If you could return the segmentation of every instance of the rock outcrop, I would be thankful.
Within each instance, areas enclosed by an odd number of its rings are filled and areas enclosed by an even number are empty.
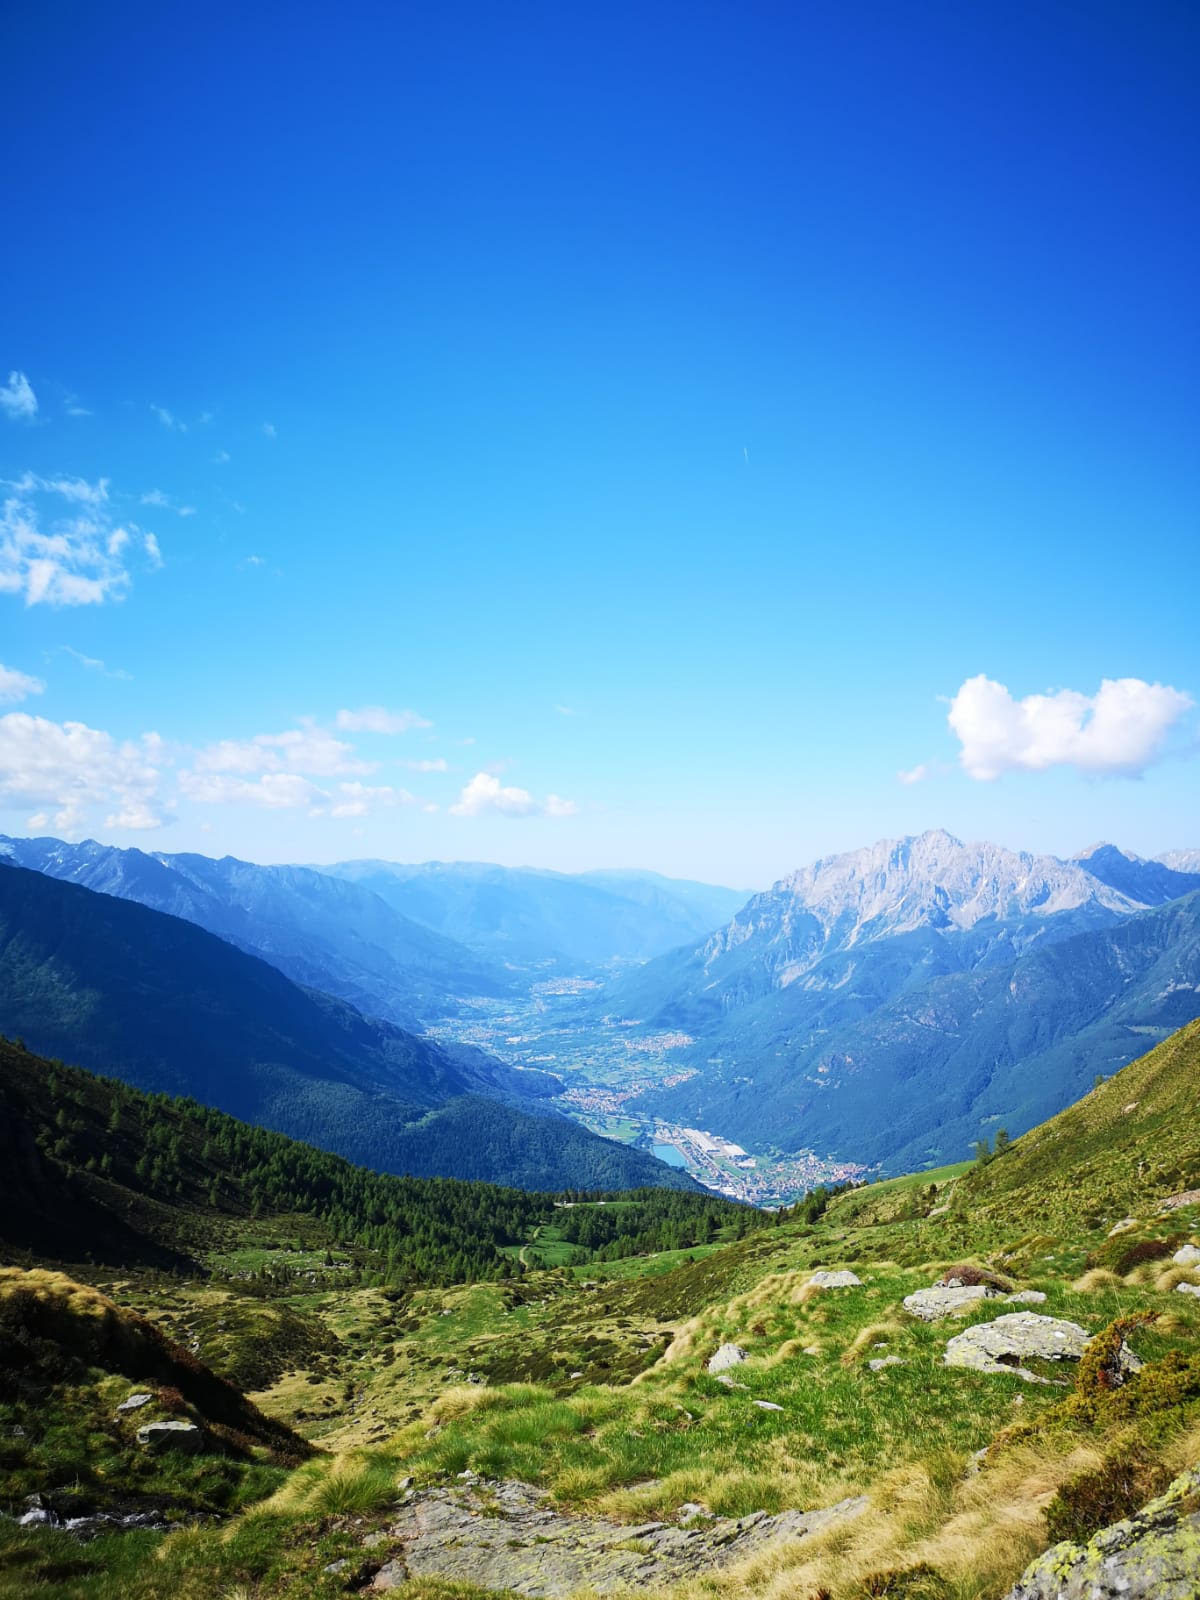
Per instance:
[[[200,1452],[204,1445],[204,1433],[195,1423],[178,1420],[170,1420],[147,1424],[137,1430],[137,1442],[144,1447],[156,1451],[175,1450],[191,1454]]]
[[[1174,1264],[1185,1267],[1191,1267],[1200,1266],[1200,1247],[1187,1242],[1174,1253],[1172,1260]]]
[[[832,1507],[811,1512],[755,1513],[737,1520],[692,1514],[687,1527],[654,1521],[632,1526],[593,1516],[566,1515],[553,1509],[548,1493],[517,1481],[482,1481],[462,1487],[409,1492],[389,1528],[369,1538],[372,1554],[387,1554],[370,1585],[372,1593],[401,1589],[412,1579],[428,1577],[467,1581],[482,1588],[554,1600],[583,1588],[600,1595],[676,1582],[729,1564],[775,1544],[804,1537],[865,1509],[866,1498],[846,1500]]]
[[[819,1270],[813,1273],[808,1280],[808,1288],[833,1289],[861,1286],[863,1281],[853,1272],[847,1269],[839,1270]]]
[[[933,1321],[953,1314],[981,1300],[999,1298],[1002,1292],[987,1284],[961,1286],[946,1286],[936,1285],[927,1289],[916,1291],[904,1298],[903,1306],[912,1315],[924,1321]]]
[[[1091,1336],[1075,1322],[1024,1312],[1001,1316],[990,1322],[976,1324],[950,1340],[946,1346],[944,1361],[947,1366],[967,1368],[986,1373],[1016,1375],[1030,1382],[1045,1383],[1051,1381],[1019,1365],[1021,1360],[1076,1361],[1082,1357]],[[1141,1361],[1123,1342],[1119,1354],[1119,1369],[1127,1375],[1140,1369]]]
[[[1055,1546],[1028,1568],[1005,1600],[1194,1600],[1200,1593],[1200,1469],[1178,1477],[1165,1493],[1133,1517],[1105,1528],[1084,1545],[1067,1542]]]

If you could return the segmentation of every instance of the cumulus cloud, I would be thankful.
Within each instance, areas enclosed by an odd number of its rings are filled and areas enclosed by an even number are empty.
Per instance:
[[[307,779],[296,773],[267,772],[254,779],[232,776],[227,773],[209,773],[197,771],[185,771],[179,774],[180,789],[188,798],[208,804],[246,803],[270,809],[289,809],[316,804],[325,799],[324,793]]]
[[[0,664],[0,703],[15,703],[36,694],[44,693],[45,685],[42,680],[18,670]]]
[[[0,716],[0,805],[38,808],[29,826],[53,826],[62,833],[75,833],[90,808],[103,807],[106,826],[137,829],[159,827],[162,744],[155,734],[146,735],[139,741],[116,742],[108,733],[79,722],[56,723],[21,711]]]
[[[511,817],[542,815],[558,818],[573,815],[578,811],[574,803],[553,794],[549,795],[544,803],[538,801],[526,790],[513,786],[503,786],[494,774],[480,771],[465,785],[457,802],[450,807],[451,814],[468,817],[493,814]]]
[[[1172,687],[1135,678],[1104,680],[1092,696],[1066,689],[1014,699],[1005,686],[981,674],[964,681],[951,703],[947,721],[961,743],[960,762],[970,777],[991,782],[1009,770],[1040,771],[1064,765],[1086,774],[1137,776],[1164,754],[1168,735],[1194,703],[1188,695]]]
[[[431,722],[411,709],[393,711],[381,706],[376,705],[362,707],[356,710],[342,709],[337,712],[335,720],[337,728],[346,731],[371,732],[379,734],[394,735],[401,734],[415,728],[426,728],[432,726]]]
[[[366,775],[376,770],[378,764],[360,761],[351,745],[312,723],[305,723],[301,727],[278,733],[256,735],[247,740],[221,740],[197,753],[194,765],[198,771],[243,773],[288,770],[321,777]]]
[[[10,419],[29,419],[36,415],[38,408],[36,396],[25,373],[13,370],[10,374],[7,384],[0,386],[0,407]]]
[[[0,591],[23,596],[26,607],[42,603],[54,606],[97,604],[122,597],[132,579],[128,563],[129,551],[140,547],[153,567],[162,564],[156,537],[115,518],[109,500],[107,480],[49,479],[28,472],[17,480],[0,480],[4,496],[0,511]]]

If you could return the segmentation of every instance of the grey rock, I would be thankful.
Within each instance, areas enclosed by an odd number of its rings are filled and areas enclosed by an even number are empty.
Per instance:
[[[757,1399],[752,1402],[756,1407],[764,1410],[776,1412],[781,1412],[785,1409],[777,1404],[765,1400]]]
[[[905,1364],[901,1358],[891,1354],[885,1357],[869,1360],[867,1364],[869,1370],[876,1372],[886,1368]]]
[[[137,1442],[146,1448],[157,1451],[176,1450],[191,1454],[200,1452],[204,1445],[204,1434],[196,1424],[178,1419],[147,1424],[137,1430]]]
[[[696,1529],[654,1521],[632,1526],[593,1516],[570,1515],[556,1511],[546,1492],[516,1481],[483,1481],[477,1486],[419,1491],[388,1530],[393,1556],[376,1574],[371,1586],[374,1593],[396,1589],[421,1576],[466,1581],[485,1589],[556,1600],[583,1588],[600,1595],[673,1583],[720,1568],[777,1543],[799,1539],[866,1509],[866,1498],[842,1501],[836,1506],[810,1512],[789,1511],[773,1516],[760,1511],[740,1519],[714,1518]],[[691,1503],[680,1511],[707,1517],[704,1507]]]
[[[1125,1217],[1117,1222],[1109,1231],[1108,1237],[1113,1237],[1138,1225],[1138,1219],[1133,1217]]]
[[[1023,1290],[1006,1296],[1006,1303],[1013,1304],[1044,1304],[1048,1298],[1044,1292],[1033,1290]]]
[[[847,1269],[841,1270],[820,1270],[813,1273],[808,1280],[808,1287],[830,1289],[862,1286],[862,1280],[853,1272]]]
[[[1021,1311],[1001,1316],[990,1322],[976,1324],[950,1340],[946,1346],[944,1361],[947,1366],[967,1368],[986,1373],[1017,1375],[1028,1382],[1050,1382],[1019,1365],[1020,1359],[1037,1358],[1055,1361],[1080,1359],[1091,1336],[1077,1323]],[[1119,1361],[1120,1370],[1127,1375],[1140,1370],[1141,1362],[1126,1345],[1122,1343]]]
[[[1200,1285],[1182,1282],[1176,1285],[1176,1292],[1180,1292],[1194,1296],[1200,1297]]]
[[[1194,1600],[1200,1592],[1200,1470],[1194,1470],[1175,1480],[1163,1496],[1151,1502],[1133,1517],[1107,1527],[1082,1546],[1069,1542],[1058,1544],[1030,1565],[1005,1600]]]
[[[936,1285],[930,1288],[916,1291],[904,1298],[903,1305],[908,1312],[921,1320],[929,1322],[954,1314],[964,1308],[984,1299],[999,1298],[1000,1292],[989,1285],[955,1286]]]
[[[1176,1265],[1191,1267],[1200,1265],[1200,1248],[1190,1242],[1181,1247],[1174,1253],[1172,1260]]]
[[[152,1402],[154,1395],[147,1392],[132,1393],[116,1407],[117,1413],[133,1412]]]
[[[721,1345],[707,1363],[708,1374],[717,1375],[745,1362],[748,1358],[747,1350],[734,1343],[728,1342]]]
[[[324,1573],[331,1574],[336,1574],[344,1570],[349,1565],[348,1558],[343,1557],[328,1564],[322,1569]]]

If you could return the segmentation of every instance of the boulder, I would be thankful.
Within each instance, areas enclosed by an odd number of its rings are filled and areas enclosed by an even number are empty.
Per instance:
[[[1013,1304],[1042,1304],[1046,1302],[1047,1297],[1044,1292],[1033,1290],[1024,1290],[1010,1294],[1006,1298],[1006,1303]]]
[[[720,1346],[707,1363],[708,1374],[717,1375],[745,1362],[749,1357],[745,1349],[732,1342],[726,1342]]]
[[[1153,1501],[1134,1516],[1107,1527],[1083,1545],[1067,1542],[1058,1544],[1030,1565],[1005,1600],[1194,1600],[1200,1593],[1200,1470],[1193,1470],[1173,1482],[1164,1495]]]
[[[139,1444],[153,1451],[176,1450],[191,1454],[197,1453],[203,1449],[204,1437],[202,1430],[194,1423],[180,1420],[170,1420],[148,1424],[138,1429],[136,1437]]]
[[[963,1286],[937,1286],[913,1292],[903,1300],[904,1308],[917,1318],[927,1322],[951,1315],[981,1300],[1000,1297],[1000,1291],[989,1285],[982,1284]]]
[[[1002,1315],[990,1322],[976,1324],[950,1340],[946,1346],[944,1361],[947,1366],[967,1368],[986,1373],[1015,1375],[1031,1382],[1049,1382],[1018,1364],[1023,1359],[1036,1358],[1053,1361],[1080,1360],[1091,1336],[1077,1323],[1026,1312]],[[1123,1342],[1117,1364],[1126,1376],[1140,1369],[1141,1362]]]
[[[831,1289],[861,1286],[862,1280],[853,1272],[847,1269],[840,1270],[820,1270],[813,1273],[808,1280],[808,1286],[814,1288]]]
[[[876,1372],[894,1366],[905,1364],[900,1357],[893,1355],[869,1360],[867,1364],[869,1370]]]
[[[1176,1292],[1180,1292],[1194,1296],[1200,1297],[1200,1285],[1182,1282],[1176,1285]]]
[[[1180,1266],[1189,1267],[1200,1265],[1200,1248],[1191,1243],[1187,1243],[1175,1252],[1172,1258],[1173,1263]]]

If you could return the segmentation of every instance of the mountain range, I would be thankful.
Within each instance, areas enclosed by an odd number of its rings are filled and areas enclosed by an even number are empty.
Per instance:
[[[401,915],[490,958],[510,963],[595,968],[617,961],[641,962],[698,938],[729,918],[746,900],[743,891],[637,871],[608,870],[572,875],[537,869],[468,862],[405,864],[363,860],[340,863],[317,870],[370,889]]]
[[[806,1148],[894,1171],[956,1157],[1003,1121],[1013,1133],[1060,1109],[1100,1073],[1122,1066],[1154,1040],[1200,1013],[1200,876],[1102,846],[1069,861],[963,842],[935,831],[815,862],[751,899],[729,924],[705,940],[655,960],[607,987],[600,1003],[612,1018],[692,1036],[682,1055],[697,1075],[668,1090],[651,1090],[634,1108],[719,1132],[751,1147]]]
[[[113,1075],[143,1089],[181,1094],[386,1172],[488,1179],[535,1189],[652,1185],[689,1186],[692,1181],[641,1151],[600,1138],[551,1110],[547,1102],[559,1085],[546,1074],[513,1069],[479,1051],[437,1045],[385,1021],[368,1018],[340,999],[295,984],[274,966],[182,919],[7,863],[0,866],[0,1031],[40,1052]]]

